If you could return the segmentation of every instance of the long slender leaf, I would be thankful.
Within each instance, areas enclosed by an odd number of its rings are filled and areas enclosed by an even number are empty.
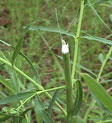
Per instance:
[[[48,108],[48,112],[51,114],[52,109],[55,102],[60,93],[60,90],[56,90],[49,105]]]
[[[96,102],[101,109],[105,111],[105,112],[109,114],[110,113],[108,109],[104,106],[98,98],[92,93],[92,96],[95,98]]]
[[[64,30],[56,28],[50,28],[38,26],[30,26],[29,29],[31,31],[40,31],[38,30],[43,31],[51,32],[64,34],[72,37],[75,38],[75,35]]]
[[[110,28],[104,21],[100,16],[97,11],[96,11],[94,7],[90,1],[91,0],[88,0],[89,5],[87,5],[91,8],[98,18],[107,29],[112,33],[112,30]]]
[[[83,94],[82,85],[80,81],[77,81],[76,84],[77,90],[75,102],[73,110],[73,115],[77,115],[80,109],[82,104]]]
[[[14,93],[15,93],[15,92],[12,86],[11,87],[11,83],[8,82],[3,78],[4,77],[0,75],[0,83],[1,83],[8,89]]]
[[[77,64],[78,67],[87,72],[95,76],[96,78],[97,76],[97,75],[89,69],[86,67],[80,64]]]
[[[106,121],[95,122],[98,123],[112,123],[112,120],[104,120]]]
[[[105,44],[112,45],[112,41],[110,40],[108,40],[104,38],[91,36],[83,36],[82,38],[93,41],[97,41]]]
[[[28,62],[32,69],[34,73],[35,78],[36,82],[37,80],[40,84],[41,82],[38,72],[33,65],[31,60],[21,52],[20,51],[20,55],[24,58],[25,58],[27,62]]]
[[[53,57],[58,68],[63,76],[64,76],[64,71],[61,64],[60,63],[58,59],[52,50],[45,38],[39,33],[44,42],[49,49],[49,50]]]
[[[21,100],[25,99],[32,95],[34,92],[25,92],[23,93],[19,93],[15,95],[12,95],[0,100],[0,105],[9,104],[13,103],[18,102]]]
[[[5,93],[1,91],[0,92],[0,98],[7,97]]]
[[[86,67],[80,64],[77,64],[78,67],[87,72],[95,76],[96,78],[97,76],[97,75],[89,69]],[[63,57],[58,55],[56,56],[61,59],[62,61],[63,59]],[[70,63],[73,64],[72,60]]]
[[[30,65],[33,72],[34,72],[34,77],[35,75],[36,81],[37,81],[41,83],[41,81],[39,77],[38,72],[33,65],[30,59],[20,51],[19,53],[24,59],[25,57],[25,59],[29,64]],[[12,48],[15,49],[15,47],[14,47],[10,44],[2,40],[0,40],[0,42],[7,46]]]
[[[20,39],[20,41],[18,41],[18,42],[13,53],[12,60],[12,65],[13,65],[16,58],[23,44],[24,39]]]
[[[101,103],[111,112],[112,112],[112,98],[107,92],[103,86],[99,83],[97,83],[95,79],[94,79],[90,76],[87,74],[82,74],[82,75],[90,90],[95,96],[97,99],[98,97],[98,101],[99,99]]]
[[[21,38],[18,42],[13,53],[12,58],[12,65],[13,65],[15,60],[21,49],[24,41],[24,37],[25,35],[28,31],[28,29],[30,25],[26,26],[26,27],[23,34]]]
[[[19,80],[18,75],[14,70],[14,69],[8,66],[5,66],[5,68],[10,76],[10,78],[12,85],[13,89],[17,94],[19,92],[20,88],[18,78]]]
[[[35,102],[36,111],[41,117],[45,123],[54,123],[54,122],[51,118],[51,117],[48,112],[45,111],[45,108],[43,104],[40,100],[38,96],[37,95]]]
[[[8,43],[2,40],[0,40],[0,42],[4,44],[9,47],[10,47],[12,46]]]
[[[96,5],[101,4],[105,2],[110,1],[108,0],[99,0],[94,3],[93,4],[93,5],[98,4]]]

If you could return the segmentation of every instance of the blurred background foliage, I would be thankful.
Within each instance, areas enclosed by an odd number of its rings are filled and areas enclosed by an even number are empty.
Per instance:
[[[1,39],[15,46],[20,39],[23,35],[24,31],[24,27],[30,24],[37,26],[47,27],[52,28],[58,28],[58,24],[56,14],[56,8],[57,12],[60,28],[64,30],[69,32],[76,33],[79,12],[80,2],[79,0],[40,0],[0,0],[0,39]],[[57,67],[56,62],[49,48],[50,47],[60,62],[62,64],[63,64],[60,56],[62,56],[61,51],[61,39],[59,34],[42,31],[29,31],[25,36],[22,51],[27,56],[30,58],[33,64],[38,71],[41,79],[42,84],[45,88],[49,88],[58,86],[63,85],[64,81],[63,82],[63,77],[60,71]],[[88,34],[94,36],[104,37],[109,37],[108,39],[112,40],[111,36],[108,36],[112,33],[102,22],[97,15],[101,17],[103,21],[107,24],[110,29],[112,28],[112,0],[90,0],[93,6],[97,13],[89,6],[87,4],[84,13],[82,29],[82,35]],[[86,40],[82,39],[80,42],[80,63],[85,67],[91,70],[97,74],[101,65],[101,58],[99,61],[99,55],[104,57],[108,50],[108,46],[91,40]],[[33,72],[30,68],[26,61],[22,57],[18,56],[16,61],[16,65],[21,69],[31,76],[34,76]],[[84,82],[84,90],[85,94],[84,100],[84,104],[88,105],[83,105],[83,109],[81,112],[82,118],[85,112],[85,111],[89,104],[89,94],[87,95],[88,90]],[[24,83],[24,87],[20,84],[20,88],[24,89],[25,88],[29,88],[33,85],[19,75],[20,79],[12,78],[14,80],[18,81],[18,83]],[[9,60],[12,55],[13,51],[4,45],[0,43],[0,48]],[[65,40],[70,43],[71,60],[73,56],[74,47],[74,39],[68,36],[62,35]],[[108,73],[106,72],[111,72],[112,68],[111,60],[107,65],[103,74]],[[7,73],[4,69],[1,68],[0,73],[8,78],[11,73]],[[110,79],[112,78],[109,75],[107,79],[102,77],[102,81]],[[8,94],[4,87],[0,87],[2,91]],[[106,83],[105,87],[109,88],[110,84]],[[45,42],[49,43],[49,47],[47,46]],[[101,115],[98,111],[95,113]],[[65,101],[65,96],[62,97]],[[95,115],[94,113],[94,117],[98,117]],[[17,73],[11,72],[14,74]],[[8,67],[5,69],[9,69]],[[12,71],[12,69],[9,70]]]

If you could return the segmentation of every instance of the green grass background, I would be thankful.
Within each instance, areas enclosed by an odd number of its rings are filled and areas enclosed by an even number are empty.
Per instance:
[[[52,0],[54,1],[46,0],[2,0],[0,3],[0,39],[4,40],[16,47],[17,42],[21,39],[22,35],[24,32],[24,27],[34,22],[36,26],[50,27],[54,28],[58,28],[58,23],[57,21],[55,7],[57,10],[57,12],[60,28],[65,30],[69,30],[69,32],[76,32],[78,20],[77,14],[80,6],[79,0]],[[53,53],[55,54],[62,66],[64,66],[60,56],[62,56],[61,51],[61,40],[60,35],[56,33],[51,33],[42,31],[36,32],[38,31],[29,31],[25,36],[22,51],[27,56],[30,58],[33,64],[38,71],[41,79],[42,85],[46,88],[50,88],[62,85],[64,84],[63,77],[61,72],[57,66],[57,64],[51,52],[45,43],[46,41],[51,48]],[[101,65],[101,63],[98,58],[101,53],[105,56],[108,50],[108,46],[106,46],[98,42],[93,41],[89,40],[90,41],[84,40],[80,40],[80,60],[81,64],[92,71],[97,74]],[[82,35],[85,35],[84,31],[85,32],[93,36],[106,37],[111,33],[109,31],[104,25],[98,18],[89,6],[85,8],[82,28]],[[110,17],[112,9],[112,2],[106,2],[99,4],[95,4],[94,7],[98,13],[105,22],[111,29],[112,26],[112,21]],[[33,72],[30,67],[27,63],[22,57],[18,56],[16,61],[16,65],[22,70],[28,74],[33,77],[34,76]],[[89,104],[90,99],[89,94],[87,94],[88,90],[84,82],[84,104],[80,114],[83,117],[86,110]],[[68,36],[62,36],[68,43],[69,41],[71,55],[71,59],[73,58],[74,44],[74,39]],[[0,45],[0,48],[9,59],[12,55],[13,51],[3,45]],[[24,85],[22,89],[29,88],[33,85],[22,77],[18,75]],[[104,115],[101,110],[97,109],[97,107],[94,107],[95,109],[91,119],[97,119],[97,113],[99,117],[101,113],[104,117]],[[111,67],[111,62],[109,62],[106,67],[104,73],[111,72],[112,68]],[[1,74],[9,78],[9,73],[1,69]],[[8,92],[4,87],[0,87],[1,90],[7,94]],[[107,80],[112,78],[109,75],[108,78],[102,78],[102,81],[106,79]],[[63,93],[62,99],[65,103],[65,96]],[[110,84],[105,84],[105,87],[110,87]],[[97,0],[91,0],[93,4]],[[59,120],[61,116],[58,116],[57,121]],[[111,36],[109,39],[112,40]]]

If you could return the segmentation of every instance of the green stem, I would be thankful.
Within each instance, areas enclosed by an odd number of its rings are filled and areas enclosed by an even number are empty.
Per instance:
[[[64,66],[65,77],[66,85],[67,99],[67,123],[72,123],[72,113],[73,109],[72,104],[73,106],[72,92],[72,85],[71,74],[70,61],[70,57],[68,52],[67,54],[63,54]]]
[[[32,95],[23,102],[22,103],[16,110],[20,110],[20,107],[21,109],[24,105],[26,103],[30,100],[35,96],[36,96],[36,93],[35,93]]]
[[[37,87],[39,88],[37,89],[44,91],[45,89],[34,80],[31,78],[26,74],[19,69],[15,66],[13,66],[13,70],[14,69],[23,76],[30,81]],[[63,106],[59,106],[61,105],[56,101],[56,105],[58,106],[65,116],[66,116],[67,113],[66,112],[62,107]],[[7,61],[4,59],[0,57],[0,61],[6,64],[11,67],[12,67],[12,64]],[[52,96],[47,92],[45,92],[46,95],[51,99],[52,99]]]
[[[111,46],[109,51],[108,54],[107,54],[105,59],[101,67],[98,75],[96,80],[98,81],[96,82],[99,82],[102,74],[105,66],[112,52],[112,46]],[[93,98],[90,104],[90,106],[87,111],[84,117],[84,122],[86,123],[88,118],[88,116],[94,106],[96,102]],[[91,104],[92,104],[92,105],[91,106]]]
[[[79,21],[78,25],[77,32],[75,40],[75,46],[74,57],[73,61],[72,74],[72,82],[73,84],[74,77],[76,73],[76,67],[78,59],[79,43],[79,39],[81,31],[82,19],[83,19],[84,7],[84,0],[81,0],[81,7],[80,12]]]
[[[22,107],[24,107],[22,106],[35,96],[46,92],[53,91],[66,88],[66,86],[60,86],[62,87],[57,87],[50,89],[45,90],[37,92],[32,95],[23,102],[22,103],[16,110],[18,110]]]
[[[42,91],[36,92],[39,94],[51,91],[53,91],[61,89],[65,89],[67,87],[65,86],[59,86],[61,87],[57,87],[49,89],[47,89]]]
[[[91,101],[88,109],[84,117],[84,123],[87,123],[88,116],[95,103],[95,100],[93,98],[92,101]]]
[[[99,73],[97,77],[97,82],[99,82],[103,71],[106,64],[111,54],[112,50],[112,46],[111,46],[109,51],[108,54],[107,54],[105,59],[100,69]]]

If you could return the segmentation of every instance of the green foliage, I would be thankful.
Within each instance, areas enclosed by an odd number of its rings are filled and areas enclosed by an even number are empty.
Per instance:
[[[41,117],[45,123],[55,123],[53,121],[48,113],[48,112],[45,111],[45,107],[44,106],[40,100],[38,96],[37,95],[35,102],[35,107],[37,112]]]
[[[83,98],[83,94],[82,85],[80,81],[77,81],[76,84],[77,89],[75,102],[73,110],[73,115],[77,115],[80,110],[82,103]]]
[[[91,91],[96,97],[97,98],[101,101],[102,105],[103,103],[105,107],[108,108],[109,111],[112,112],[112,104],[111,106],[112,102],[112,98],[106,91],[100,83],[98,83],[91,77],[87,74],[82,74],[82,75],[88,86]]]
[[[112,75],[111,68],[111,62],[112,42],[111,38],[112,34],[111,26],[112,18],[111,14],[112,8],[112,0],[84,0],[76,1],[70,0],[60,1],[38,0],[16,1],[10,0],[0,2],[0,28],[1,30],[0,35],[3,37],[0,37],[0,109],[1,107],[0,116],[0,122],[11,123],[13,122],[18,123],[31,123],[35,122],[44,123],[51,123],[55,122],[59,123],[63,122],[72,123],[88,123],[86,122],[105,123],[112,122],[111,117],[112,108],[111,88]],[[69,53],[67,58],[65,54],[62,59],[61,49],[61,39],[64,39],[69,45]],[[95,78],[94,80],[91,76]],[[87,88],[88,85],[89,91]]]
[[[1,100],[0,101],[0,105],[8,104],[15,103],[16,101],[16,103],[20,101],[21,100],[23,100],[27,98],[33,94],[33,92],[25,92],[23,93],[17,93],[19,94],[9,96]]]

